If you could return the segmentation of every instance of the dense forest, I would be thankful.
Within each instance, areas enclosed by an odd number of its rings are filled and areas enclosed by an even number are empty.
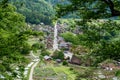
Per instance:
[[[12,4],[16,6],[17,10],[17,12],[18,12],[22,14],[26,17],[26,21],[27,23],[36,24],[44,23],[44,24],[48,25],[52,24],[52,20],[56,18],[55,16],[56,14],[55,8],[57,4],[58,6],[58,3],[61,3],[63,5],[69,4],[69,2],[65,0],[33,0],[29,1],[25,0],[20,1],[18,0],[9,0]],[[76,12],[74,13],[70,13],[62,17],[67,18],[69,17],[70,18],[78,18],[80,17],[76,16]]]
[[[56,17],[55,16],[55,10],[54,10],[52,5],[49,3],[43,0],[29,0],[31,1],[27,0],[21,0],[23,1],[17,0],[9,0],[11,3],[17,7],[17,11],[22,14],[26,17],[26,22],[34,24],[38,24],[42,23],[47,24],[51,24],[52,18]]]

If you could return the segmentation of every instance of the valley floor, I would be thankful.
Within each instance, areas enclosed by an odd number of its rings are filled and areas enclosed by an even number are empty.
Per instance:
[[[120,79],[117,78],[119,77],[115,77],[115,72],[116,71],[112,70],[111,71],[98,68],[92,67],[79,66],[70,64],[68,66],[64,66],[60,63],[56,63],[55,61],[40,61],[34,70],[33,75],[33,80],[120,80]]]
[[[48,62],[46,63],[40,62],[36,68],[35,68],[33,76],[34,76],[33,79],[36,80],[49,80],[47,79],[52,80],[75,80],[75,78],[77,75],[74,71],[70,70],[70,67],[64,66],[61,64],[56,63],[52,62]]]

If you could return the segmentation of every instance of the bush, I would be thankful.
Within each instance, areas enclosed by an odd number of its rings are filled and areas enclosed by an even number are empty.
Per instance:
[[[41,55],[43,56],[48,55],[51,53],[46,50],[43,51],[41,51]]]
[[[0,65],[0,72],[2,72],[6,71],[5,67],[1,64]]]
[[[30,45],[26,44],[24,44],[21,49],[21,54],[29,54],[29,53],[31,49]]]
[[[18,73],[17,72],[13,72],[12,75],[13,77],[17,77]]]
[[[11,70],[9,60],[2,62],[2,64],[6,71],[12,71],[12,68]],[[1,68],[1,67],[0,66],[0,68]]]
[[[59,59],[63,60],[64,59],[64,55],[62,51],[56,51],[54,52],[52,57],[55,59]]]
[[[80,44],[79,43],[79,39],[78,36],[77,36],[74,34],[70,32],[65,32],[67,33],[62,33],[61,35],[65,40],[66,42],[70,42],[76,45]]]
[[[118,76],[119,78],[120,74],[120,70],[118,70],[117,72],[116,70],[115,76]]]
[[[73,71],[73,68],[70,68],[71,71]]]
[[[39,49],[44,50],[45,50],[45,45],[41,43],[36,43],[32,45],[32,49],[35,51]]]
[[[23,49],[22,49],[21,53],[24,54],[29,54],[30,50],[31,49],[27,47]]]
[[[35,48],[39,49],[40,47],[39,43],[36,43],[32,45],[32,48]]]
[[[63,60],[63,65],[68,65],[68,62],[64,61]]]

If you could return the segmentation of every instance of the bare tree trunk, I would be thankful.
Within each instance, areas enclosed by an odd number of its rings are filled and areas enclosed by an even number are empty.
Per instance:
[[[120,16],[120,11],[114,9],[114,3],[110,0],[101,0],[103,1],[107,4],[111,11],[111,15],[114,16]]]

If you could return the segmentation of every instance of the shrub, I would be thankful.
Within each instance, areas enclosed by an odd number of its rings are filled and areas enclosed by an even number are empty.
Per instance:
[[[63,60],[64,59],[64,55],[62,51],[56,51],[54,52],[52,57],[55,59],[59,59]]]
[[[48,55],[51,53],[46,50],[43,51],[41,51],[41,55],[43,56]]]
[[[32,45],[32,49],[35,51],[39,49],[43,50],[41,51],[45,50],[45,45],[41,43],[36,43]]]
[[[12,73],[13,77],[17,77],[18,73],[16,72],[14,72]]]
[[[21,52],[23,54],[29,54],[30,50],[30,48],[26,48],[28,47],[24,48]]]
[[[64,61],[63,60],[63,65],[68,65],[68,62]]]
[[[74,68],[70,68],[71,72],[73,69]]]
[[[4,72],[6,70],[4,66],[1,64],[0,65],[0,72]]]
[[[29,53],[31,49],[30,45],[26,44],[24,44],[21,51],[21,54],[29,54]]]
[[[117,72],[116,70],[115,76],[120,76],[120,70],[118,70]]]

